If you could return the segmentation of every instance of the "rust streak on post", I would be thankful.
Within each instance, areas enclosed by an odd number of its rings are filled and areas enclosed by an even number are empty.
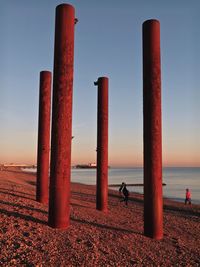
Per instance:
[[[37,177],[36,196],[36,200],[46,205],[48,201],[48,184],[49,170],[49,166],[50,132],[50,121],[51,99],[51,72],[47,71],[41,71],[40,74],[39,98],[39,108],[38,131],[38,139],[37,162]]]
[[[144,136],[143,134],[144,142],[144,234],[149,237],[156,239],[163,239],[163,209],[162,186],[162,142],[161,119],[161,77],[160,54],[160,23],[156,20],[148,20],[143,23],[143,105],[144,127]]]
[[[101,211],[106,212],[107,212],[108,208],[108,78],[106,77],[100,77],[97,82],[93,83],[98,86],[98,94],[97,129],[97,174],[96,195],[96,208]]]
[[[54,228],[66,228],[69,226],[70,208],[70,187],[71,165],[71,151],[72,129],[72,107],[73,85],[73,75],[74,53],[74,36],[75,14],[74,6],[67,4],[60,4],[56,9],[55,41],[54,54],[54,69],[53,92],[52,128],[51,155],[50,182],[49,220],[48,221],[49,225]]]

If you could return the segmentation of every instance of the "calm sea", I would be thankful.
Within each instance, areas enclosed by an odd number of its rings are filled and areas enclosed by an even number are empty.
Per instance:
[[[163,196],[169,198],[184,202],[185,193],[185,189],[188,188],[191,190],[192,196],[192,202],[195,203],[200,204],[200,167],[193,168],[195,167],[186,167],[182,168],[178,167],[168,167],[163,169],[163,182],[167,184],[163,188]],[[109,168],[109,184],[119,184],[123,182],[128,184],[132,184],[143,183],[143,168]],[[96,169],[72,169],[72,174],[71,178],[72,182],[76,182],[86,184],[96,184]],[[143,193],[143,187],[134,187],[128,186],[128,190],[134,192]]]

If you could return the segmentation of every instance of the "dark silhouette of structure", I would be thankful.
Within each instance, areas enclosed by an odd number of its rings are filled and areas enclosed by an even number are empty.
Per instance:
[[[143,136],[144,140],[144,234],[149,237],[156,239],[162,239],[163,235],[163,209],[162,186],[162,152],[161,119],[161,77],[160,54],[160,23],[156,20],[148,20],[143,23],[143,100],[144,132]]]
[[[73,6],[68,4],[62,4],[56,7],[55,43],[54,52],[54,65],[53,88],[53,99],[52,122],[51,158],[50,175],[50,184],[49,215],[48,222],[49,226],[56,228],[66,228],[69,226],[70,208],[70,186],[71,164],[71,152],[72,130],[72,107],[73,85],[74,46],[74,27],[76,22],[75,17],[75,10]]]
[[[107,77],[100,77],[97,82],[93,82],[95,83],[93,84],[98,86],[98,99],[97,122],[97,174],[96,195],[96,209],[101,210],[99,211],[107,212],[108,208],[108,83],[109,81]]]
[[[38,131],[38,139],[37,162],[37,179],[36,196],[36,200],[46,205],[48,201],[48,197],[49,191],[48,193],[49,171],[49,162],[50,140],[50,123],[51,101],[51,72],[47,71],[41,71],[40,74],[39,107]]]

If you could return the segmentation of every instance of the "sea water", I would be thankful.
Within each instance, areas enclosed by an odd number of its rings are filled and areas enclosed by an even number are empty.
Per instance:
[[[178,201],[184,201],[185,197],[185,192],[186,188],[190,188],[192,195],[192,202],[200,204],[200,168],[188,168],[172,167],[163,168],[163,183],[167,184],[163,188],[163,196],[169,198],[174,199]],[[143,184],[143,168],[109,168],[108,184],[119,184],[123,182],[127,184]],[[96,184],[96,169],[72,169],[72,181],[75,182],[89,184]],[[127,187],[130,192],[134,192],[143,193],[143,186],[129,186]]]
[[[200,204],[200,167],[193,168],[195,167],[167,167],[163,169],[163,183],[167,184],[163,188],[163,196],[169,198],[179,201],[184,202],[185,196],[185,191],[187,187],[191,190],[192,198],[192,203]],[[127,184],[143,184],[143,168],[109,168],[109,172],[108,181],[109,184],[121,184],[123,181]],[[71,179],[73,183],[74,182],[92,185],[96,184],[96,169],[72,169]],[[126,186],[130,192],[134,192],[143,193],[143,186]],[[117,187],[113,187],[113,189],[118,189]]]

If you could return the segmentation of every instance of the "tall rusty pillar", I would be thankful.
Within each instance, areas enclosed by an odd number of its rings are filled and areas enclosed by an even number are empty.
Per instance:
[[[98,94],[97,129],[97,174],[96,195],[96,209],[101,210],[99,211],[107,212],[108,208],[108,81],[109,81],[107,77],[100,77],[97,82],[94,82],[95,85],[98,85]]]
[[[36,196],[36,200],[44,204],[47,204],[48,200],[49,166],[50,134],[50,122],[51,100],[51,72],[47,71],[41,71],[40,74],[39,107],[38,131],[38,139],[37,162],[37,177]]]
[[[73,75],[74,53],[74,28],[76,20],[75,19],[75,10],[73,6],[68,4],[62,4],[57,6],[56,11],[55,37],[54,58],[53,102],[52,117],[52,129],[51,152],[50,181],[50,191],[49,210],[48,225],[54,228],[66,228],[69,226],[70,210],[70,187],[71,165],[71,151],[72,129],[72,108],[73,86]]]
[[[162,185],[162,141],[161,118],[161,75],[160,52],[160,23],[156,20],[148,20],[143,23],[143,115],[144,131],[143,135],[144,141],[144,234],[149,237],[156,239],[163,239],[163,208]]]

